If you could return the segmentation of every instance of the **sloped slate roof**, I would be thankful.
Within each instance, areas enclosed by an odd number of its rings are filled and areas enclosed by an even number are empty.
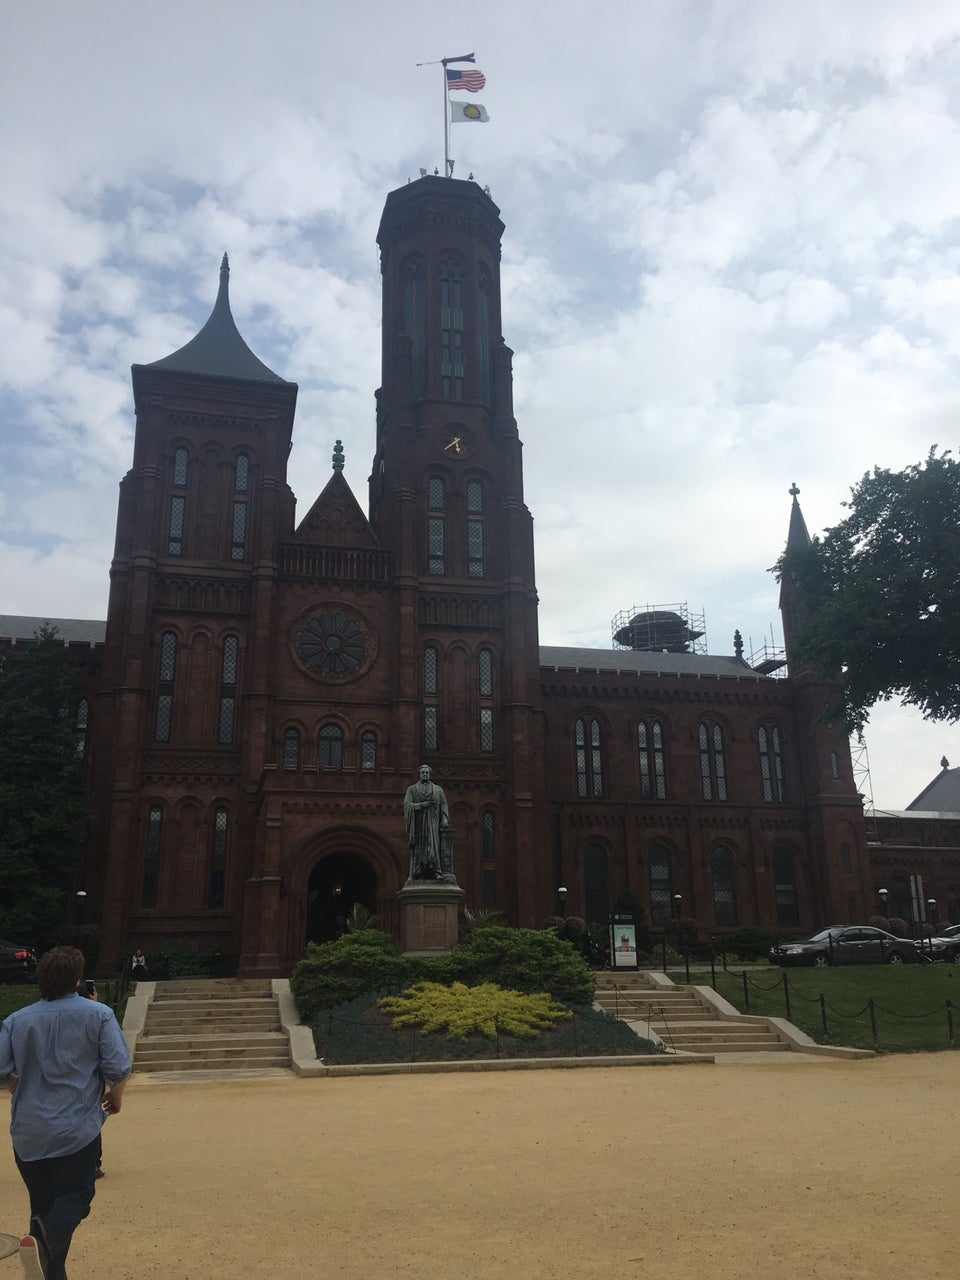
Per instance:
[[[907,807],[907,811],[917,811],[940,814],[960,812],[960,768],[944,768],[921,792]]]
[[[106,622],[98,620],[69,619],[15,615],[0,615],[0,640],[32,641],[40,627],[46,625],[57,630],[59,639],[66,643],[84,643],[92,646],[103,643],[105,638]]]
[[[626,650],[591,649],[567,647],[540,646],[540,664],[542,669],[573,669],[585,672],[601,671],[606,672],[626,671],[652,675],[665,674],[681,674],[710,677],[747,678],[766,681],[772,678],[753,671],[743,660],[733,656],[723,656]]]
[[[255,356],[239,333],[230,308],[229,299],[229,265],[225,253],[220,270],[220,283],[217,298],[210,316],[200,331],[185,345],[166,357],[148,364],[145,368],[219,376],[284,383],[286,382]]]

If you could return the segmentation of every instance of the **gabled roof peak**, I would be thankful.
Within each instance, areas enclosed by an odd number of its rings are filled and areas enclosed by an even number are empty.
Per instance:
[[[204,326],[188,343],[170,355],[149,364],[147,368],[263,381],[286,382],[254,355],[237,329],[229,303],[229,257],[225,252],[221,261],[218,294],[212,311]]]

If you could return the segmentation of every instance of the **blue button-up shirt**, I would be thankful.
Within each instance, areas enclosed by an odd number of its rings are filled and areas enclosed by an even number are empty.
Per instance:
[[[52,1001],[40,1000],[9,1015],[0,1027],[0,1082],[16,1072],[18,1082],[13,1101],[10,1131],[17,1156],[24,1162],[73,1154],[95,1139],[106,1117],[100,1105],[105,1085],[117,1083],[131,1072],[131,1059],[112,1009],[73,993]]]

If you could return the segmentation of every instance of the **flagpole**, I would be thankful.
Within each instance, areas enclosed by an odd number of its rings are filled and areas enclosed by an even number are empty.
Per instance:
[[[441,63],[441,69],[443,82],[444,118],[444,176],[450,178],[449,140],[449,107],[446,70],[447,60],[443,59]]]

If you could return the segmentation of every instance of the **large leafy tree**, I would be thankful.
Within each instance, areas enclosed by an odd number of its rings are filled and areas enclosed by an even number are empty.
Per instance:
[[[960,720],[960,462],[933,447],[925,461],[898,472],[881,469],[866,474],[852,490],[846,518],[805,546],[790,546],[773,571],[794,590],[796,655],[834,683],[835,694],[826,711],[827,719],[844,722],[851,731],[862,731],[874,703],[896,698],[918,707],[928,720]]]
[[[81,692],[76,671],[67,663],[62,642],[57,639],[55,629],[42,628],[33,642],[4,652],[0,658],[0,936],[16,942],[46,946],[64,937],[67,907],[84,838],[87,812],[84,795],[82,754],[78,749],[76,711]]]

